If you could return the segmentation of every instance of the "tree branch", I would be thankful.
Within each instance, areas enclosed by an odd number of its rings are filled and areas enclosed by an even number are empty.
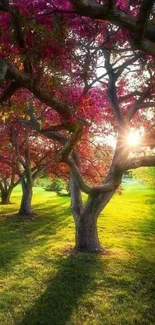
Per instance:
[[[131,16],[131,15],[121,10],[114,8],[115,7],[109,9],[108,5],[106,4],[101,4],[94,2],[96,1],[88,0],[70,0],[71,3],[79,15],[89,17],[93,19],[103,21],[107,21],[114,24],[115,25],[120,27],[125,30],[127,30],[132,33],[136,33],[136,18]],[[155,56],[155,50],[154,45],[149,42],[150,41],[151,41],[155,42],[155,25],[150,22],[145,26],[144,31],[144,36],[147,40],[147,41],[135,44],[136,48],[137,48],[143,51],[151,54]],[[146,0],[146,2],[150,3],[151,2]]]
[[[10,84],[4,91],[0,97],[0,101],[1,103],[6,101],[9,100],[16,91],[17,90],[21,87],[20,86],[17,82],[13,81],[10,83]]]
[[[51,139],[53,139],[59,142],[64,144],[65,143],[68,141],[68,138],[65,136],[59,133],[52,131],[47,130],[49,129],[43,129],[39,132],[48,138]]]
[[[128,160],[124,166],[123,168],[124,170],[135,169],[140,167],[144,167],[155,166],[155,156],[141,156],[143,157],[139,157],[128,159]]]
[[[118,102],[120,103],[129,99],[135,96],[139,96],[143,94],[142,93],[138,91],[134,91],[126,95],[119,97]]]
[[[107,182],[100,186],[91,187],[87,185],[84,181],[82,176],[79,170],[79,169],[72,158],[69,158],[67,161],[67,163],[70,167],[73,174],[77,182],[80,189],[85,193],[90,195],[91,194],[98,192],[103,193],[108,192],[114,190],[118,187],[119,184],[117,182],[111,181]]]
[[[7,0],[1,0],[0,3],[0,10],[2,6],[3,7],[5,11],[11,14],[13,28],[15,40],[22,51],[24,50],[25,58],[23,62],[25,72],[28,73],[32,73],[32,69],[30,60],[27,49],[25,45],[24,37],[21,22],[21,18],[20,13],[19,13],[17,8],[12,5],[9,5],[9,1]],[[4,3],[4,5],[1,6],[1,3]]]
[[[149,17],[153,7],[155,1],[153,0],[143,0],[138,14],[136,25],[136,31],[134,39],[135,39],[135,42],[141,42],[144,36],[145,31],[148,21]]]
[[[0,68],[1,66],[6,69],[5,76],[11,80],[13,79],[18,84],[22,87],[27,89],[31,91],[38,99],[46,104],[56,111],[59,115],[60,114],[65,117],[72,117],[72,114],[69,109],[67,104],[63,103],[61,100],[54,96],[54,94],[46,89],[37,84],[35,79],[30,75],[25,73],[21,73],[17,68],[11,65],[6,63],[4,60],[0,59]],[[0,102],[2,103],[3,94],[0,98]],[[1,77],[1,68],[0,70],[0,79]],[[10,98],[12,94],[11,92],[10,96]]]
[[[126,116],[127,121],[130,121],[135,114],[140,108],[145,107],[144,103],[143,102],[148,96],[150,93],[150,91],[153,86],[152,84],[148,86],[144,93],[142,93],[138,100],[136,100],[134,104],[129,110],[127,114],[127,118]]]
[[[138,59],[139,58],[143,56],[143,54],[141,53],[139,54],[138,54],[132,57],[128,60],[123,63],[122,63],[120,67],[118,67],[116,74],[116,79],[117,79],[121,76],[122,72],[129,66],[134,64],[133,63],[137,61]]]
[[[81,211],[83,207],[83,203],[82,198],[81,191],[76,180],[74,176],[71,171],[70,176],[70,184],[71,200],[71,208],[73,212],[73,216],[76,221],[77,221],[81,213]]]
[[[51,161],[49,162],[48,162],[38,168],[32,175],[32,179],[33,181],[39,176],[40,176],[43,171],[52,164],[52,161]],[[32,173],[32,168],[31,171]]]
[[[76,124],[71,123],[67,121],[66,122],[58,125],[51,126],[45,129],[43,132],[51,132],[49,131],[53,132],[53,131],[55,132],[63,130],[68,130],[72,132],[75,132],[76,128]]]
[[[6,12],[8,11],[9,7],[9,1],[7,0],[0,0],[0,10]]]
[[[73,14],[77,14],[77,12],[73,10],[66,10],[56,9],[52,9],[54,10],[50,10],[43,13],[39,13],[35,15],[34,15],[29,19],[31,20],[44,16],[46,16],[54,14],[54,15],[57,14],[69,14],[67,15]]]
[[[116,120],[117,124],[122,127],[124,124],[124,120],[119,107],[117,97],[116,91],[116,87],[115,83],[117,79],[112,67],[111,63],[110,62],[110,52],[106,51],[105,53],[104,51],[105,63],[105,67],[107,71],[109,77],[108,92],[108,96],[114,113]]]
[[[80,139],[83,133],[83,125],[81,124],[79,124],[76,129],[75,131],[65,144],[61,152],[59,159],[59,161],[63,161],[66,162],[69,156],[76,145]]]

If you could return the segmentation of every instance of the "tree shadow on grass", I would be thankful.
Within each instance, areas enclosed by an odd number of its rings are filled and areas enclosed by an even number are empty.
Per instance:
[[[62,210],[58,209],[57,204],[52,204],[51,208],[47,207],[40,209],[40,205],[34,205],[34,209],[39,215],[35,220],[29,221],[20,220],[20,217],[16,216],[12,216],[11,214],[1,217],[0,222],[0,268],[5,271],[10,270],[11,263],[17,262],[18,258],[28,250],[34,248],[37,244],[42,245],[46,243],[50,239],[55,236],[58,231],[66,227],[71,220],[71,216],[70,209],[62,206]]]
[[[46,289],[36,302],[33,307],[26,312],[24,318],[19,324],[22,325],[62,325],[81,324],[118,325],[122,324],[131,325],[153,325],[155,317],[154,304],[154,288],[150,286],[154,284],[154,280],[149,280],[150,273],[147,273],[144,260],[140,259],[135,264],[127,260],[122,261],[117,257],[112,259],[107,256],[102,257],[85,254],[77,256],[70,256],[63,260],[59,260],[58,265],[58,272],[56,276],[48,280],[46,284]]]
[[[155,233],[155,194],[154,192],[154,197],[150,196],[146,200],[145,202],[148,207],[149,205],[149,212],[145,215],[144,213],[144,218],[138,222],[138,228],[140,231],[140,233],[141,237],[145,239],[147,237],[148,240],[154,239]]]
[[[96,273],[100,266],[100,261],[99,257],[85,254],[84,255],[74,256],[70,256],[65,259],[60,261],[59,270],[56,276],[48,281],[46,290],[40,297],[33,308],[27,311],[25,316],[20,325],[65,325],[69,320],[71,316],[73,311],[77,310],[78,315],[78,304],[83,295],[87,294],[92,289],[94,281],[96,277]]]
[[[134,295],[139,297],[140,305],[144,305],[141,311],[142,324],[153,325],[155,324],[155,308],[154,310],[155,302],[155,200],[152,196],[148,195],[145,203],[149,206],[150,209],[143,212],[141,218],[137,218],[136,229],[137,233],[136,238],[132,237],[132,233],[129,239],[126,238],[124,244],[126,250],[135,258],[131,262],[129,268],[134,269],[134,284],[133,291]]]
[[[108,303],[100,309],[100,313],[96,324],[103,325],[146,325],[155,325],[155,311],[154,307],[155,303],[155,273],[154,271],[155,263],[147,263],[147,259],[143,258],[138,259],[129,261],[119,262],[122,268],[122,272],[114,273],[109,275],[106,279],[105,292],[107,289],[107,299]]]

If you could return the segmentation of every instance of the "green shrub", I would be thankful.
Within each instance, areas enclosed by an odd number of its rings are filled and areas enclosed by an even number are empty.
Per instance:
[[[47,191],[51,191],[60,192],[65,189],[66,189],[66,185],[65,184],[60,178],[57,178],[55,179],[49,184],[45,187],[46,192]]]

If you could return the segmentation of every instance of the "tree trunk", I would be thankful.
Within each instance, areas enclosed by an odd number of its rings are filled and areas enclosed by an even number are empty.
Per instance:
[[[81,194],[81,192],[75,179],[71,172],[70,190],[71,188],[71,206],[75,223],[75,251],[92,252],[99,252],[104,251],[100,244],[98,236],[97,227],[97,220],[99,215],[104,208],[112,197],[116,190],[102,194],[97,193],[89,197],[85,205],[83,205]]]
[[[3,205],[8,204],[10,203],[10,198],[12,191],[12,189],[10,189],[6,191],[1,191],[1,204],[5,204]]]
[[[111,191],[103,194],[90,197],[82,210],[82,211],[79,217],[75,223],[76,227],[76,237],[75,235],[76,243],[76,250],[78,251],[93,252],[100,252],[104,251],[99,241],[97,227],[97,223],[98,217],[101,212],[115,193],[115,191]]]
[[[97,225],[97,220],[99,215],[104,208],[107,204],[115,192],[115,190],[113,191],[102,194],[97,193],[89,197],[85,205],[83,205],[81,194],[79,187],[72,173],[71,174],[70,188],[71,190],[71,208],[72,208],[75,225],[75,251],[92,252],[102,252],[103,250],[100,244],[98,236]]]
[[[83,217],[80,217],[79,221],[76,225],[76,249],[77,251],[94,252],[98,252],[103,250],[100,244],[97,231],[97,219],[92,215],[83,215]]]
[[[26,217],[26,216],[30,218],[32,214],[32,212],[31,205],[33,191],[32,193],[32,186],[30,182],[30,184],[28,183],[24,183],[26,182],[22,181],[22,191],[23,191],[21,203],[19,213],[19,215],[22,215]]]
[[[98,217],[113,196],[117,189],[121,183],[123,173],[122,169],[118,167],[119,165],[119,159],[122,157],[123,160],[126,154],[123,150],[121,157],[120,152],[117,148],[116,150],[111,167],[107,176],[103,183],[108,183],[113,184],[112,189],[106,192],[102,192],[95,190],[89,195],[87,200],[85,204],[81,203],[81,192],[79,187],[78,182],[73,173],[71,173],[71,183],[70,190],[71,188],[72,205],[73,215],[75,223],[75,243],[76,241],[75,247],[76,251],[93,252],[99,252],[104,251],[100,244],[98,236],[97,227],[97,221]],[[80,167],[79,162],[74,159],[77,157],[73,157],[74,160],[78,168]]]

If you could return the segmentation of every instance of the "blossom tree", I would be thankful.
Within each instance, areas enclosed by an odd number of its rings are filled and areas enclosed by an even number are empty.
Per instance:
[[[14,187],[21,183],[22,189],[22,196],[21,205],[19,210],[19,214],[25,216],[23,217],[31,218],[32,214],[31,206],[32,194],[32,187],[34,182],[41,174],[45,169],[54,163],[54,150],[52,141],[46,141],[46,146],[44,140],[42,136],[36,137],[32,131],[28,126],[22,125],[12,120],[10,122],[9,119],[0,125],[0,137],[2,145],[0,151],[0,187],[1,191],[2,203],[5,204],[9,203],[11,193]]]
[[[18,185],[20,181],[16,175],[14,168],[13,168],[7,164],[3,163],[0,162],[0,182],[1,204],[9,204],[10,202],[10,197],[13,189]]]
[[[15,165],[15,161],[13,153],[11,149],[10,143],[8,142],[8,138],[6,133],[6,129],[3,123],[0,123],[0,141],[1,145],[0,150],[0,188],[1,204],[9,204],[10,202],[10,197],[13,190],[20,182],[20,180],[16,172]]]
[[[25,90],[25,102],[32,93],[34,106],[40,103],[45,113],[49,112],[51,116],[47,124],[47,115],[41,116],[34,111],[30,113],[29,125],[39,133],[59,144],[60,148],[56,161],[67,164],[71,171],[71,183],[72,205],[76,231],[76,249],[87,251],[102,251],[97,232],[97,218],[109,201],[121,183],[122,175],[126,170],[143,166],[155,166],[155,155],[132,155],[133,147],[129,145],[126,139],[131,128],[144,128],[147,133],[148,116],[147,111],[155,106],[154,71],[154,56],[155,28],[151,20],[154,15],[154,1],[135,1],[131,0],[101,1],[93,0],[47,1],[13,1],[1,0],[0,5],[2,26],[1,41],[0,77],[1,81],[1,94],[0,99],[4,106],[10,102],[10,111],[12,106],[12,101],[17,101],[16,107],[20,106],[17,94],[20,89]],[[78,147],[85,137],[99,133],[102,139],[111,132],[117,135],[117,141],[111,164],[100,185],[91,185],[86,182],[82,174],[81,162],[79,158]],[[81,191],[85,192],[88,196],[86,203],[82,203]],[[82,152],[85,158],[86,153]]]

